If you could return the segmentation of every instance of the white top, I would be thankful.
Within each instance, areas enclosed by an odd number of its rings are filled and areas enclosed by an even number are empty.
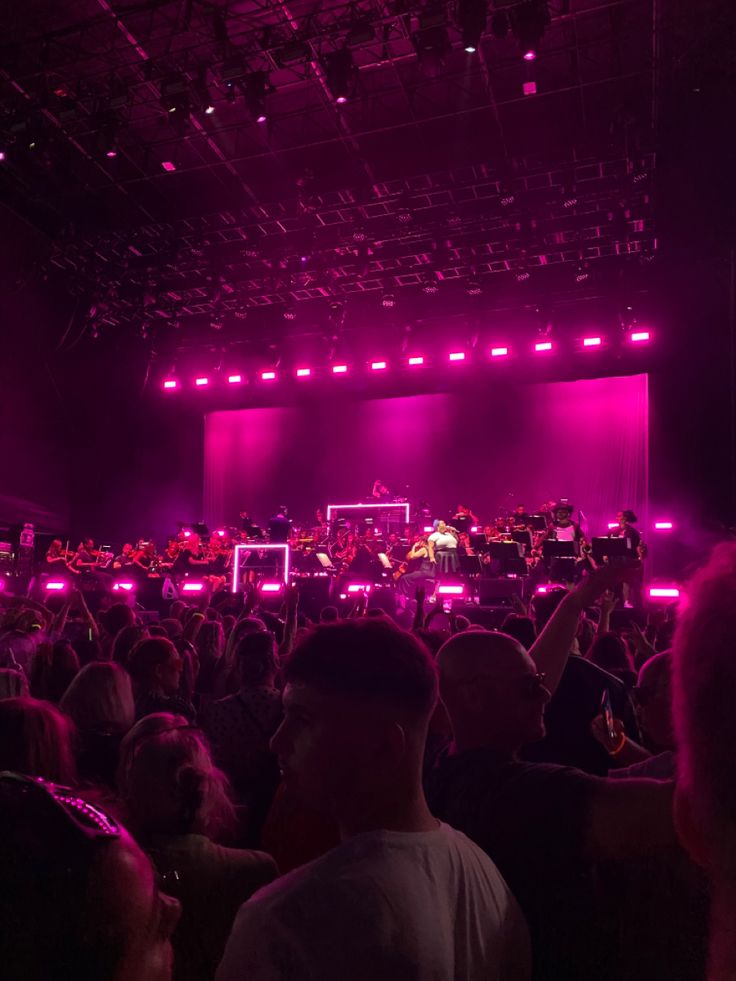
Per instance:
[[[557,526],[555,528],[555,536],[557,541],[576,541],[576,526],[572,523],[568,526],[563,527]]]
[[[432,543],[436,549],[457,549],[457,540],[455,536],[448,532],[442,533],[436,531],[429,536],[428,541]]]
[[[442,823],[436,830],[421,833],[378,831],[355,836],[318,859],[290,873],[256,893],[239,910],[215,980],[219,981],[465,981],[527,981],[531,971],[527,925],[503,878],[487,855],[461,833]]]

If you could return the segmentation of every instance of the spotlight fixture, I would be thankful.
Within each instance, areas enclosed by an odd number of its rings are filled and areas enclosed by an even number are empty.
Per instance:
[[[288,302],[285,307],[283,311],[282,315],[285,320],[292,321],[296,319],[297,315],[296,310],[292,302]]]
[[[468,53],[475,53],[479,46],[481,36],[486,26],[487,18],[487,0],[459,0],[457,11],[457,19],[462,35],[462,42],[464,50]]]
[[[522,284],[528,282],[530,278],[530,274],[529,270],[525,267],[521,267],[516,271],[515,275],[515,279],[517,283]]]
[[[548,6],[548,0],[525,0],[510,11],[512,32],[519,45],[524,60],[530,62],[536,60],[539,44],[546,28],[551,22]]]
[[[215,110],[214,103],[209,90],[206,79],[206,68],[202,68],[192,83],[192,95],[198,109],[208,115],[214,114]]]
[[[323,57],[323,67],[325,74],[325,81],[337,104],[345,104],[353,88],[357,74],[357,70],[350,51],[347,47],[328,53]]]
[[[366,233],[365,228],[361,225],[356,225],[353,230],[352,235],[353,241],[358,242],[362,242],[366,240]]]
[[[469,296],[477,296],[482,294],[482,288],[480,283],[477,279],[473,278],[467,281],[466,286],[466,294]]]
[[[190,98],[189,83],[183,75],[173,75],[161,81],[161,102],[167,112],[173,116],[185,117],[189,114],[190,104]]]
[[[575,275],[575,281],[577,284],[581,284],[589,280],[590,276],[590,268],[588,262],[584,261],[579,261],[576,266]]]
[[[258,123],[263,123],[267,120],[266,109],[266,96],[273,90],[269,82],[268,74],[263,71],[257,71],[246,76],[242,84],[242,89],[247,109]]]
[[[427,272],[422,279],[422,289],[425,294],[430,295],[434,295],[438,293],[439,289],[439,284],[435,274]]]
[[[387,309],[393,309],[396,305],[396,299],[394,294],[388,292],[383,294],[381,302],[382,306]]]
[[[445,58],[451,51],[451,45],[449,37],[444,21],[444,10],[436,13],[426,13],[420,17],[420,29],[414,33],[412,38],[419,62],[424,74],[430,77],[436,77],[442,70]]]

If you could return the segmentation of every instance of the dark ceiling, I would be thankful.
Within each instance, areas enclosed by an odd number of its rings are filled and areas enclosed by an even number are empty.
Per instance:
[[[654,0],[505,0],[440,3],[393,0],[344,3],[169,0],[27,0],[2,6],[0,64],[0,200],[49,235],[43,270],[79,297],[78,312],[86,341],[133,331],[170,350],[210,343],[247,343],[282,330],[349,330],[352,317],[403,316],[463,316],[480,293],[489,308],[508,310],[609,300],[614,310],[632,293],[646,294],[647,272],[657,247],[654,200],[658,65],[656,56]],[[521,58],[520,26],[547,8],[550,16],[533,62]],[[487,21],[476,53],[467,53],[461,27],[469,12],[487,8]]]

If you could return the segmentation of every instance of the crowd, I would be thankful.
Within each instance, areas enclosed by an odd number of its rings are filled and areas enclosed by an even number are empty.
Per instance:
[[[257,587],[238,597],[204,592],[193,606],[177,599],[159,622],[142,623],[131,606],[117,602],[93,617],[81,593],[72,589],[54,607],[0,593],[0,962],[4,979],[94,979],[98,981],[330,979],[463,979],[603,981],[736,978],[736,819],[730,713],[736,689],[736,545],[722,545],[692,582],[684,611],[668,608],[620,634],[610,628],[622,581],[637,574],[636,568],[605,565],[570,589],[558,588],[509,613],[499,632],[427,604],[420,586],[413,621],[400,625],[360,595],[347,618],[327,606],[313,624],[300,613],[297,586],[287,587],[278,615],[261,605]]]

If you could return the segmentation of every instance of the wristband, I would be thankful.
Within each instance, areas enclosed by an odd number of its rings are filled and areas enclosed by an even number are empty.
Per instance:
[[[627,739],[626,735],[622,732],[618,745],[613,749],[609,751],[609,755],[614,756],[619,754],[623,749],[626,743]]]

